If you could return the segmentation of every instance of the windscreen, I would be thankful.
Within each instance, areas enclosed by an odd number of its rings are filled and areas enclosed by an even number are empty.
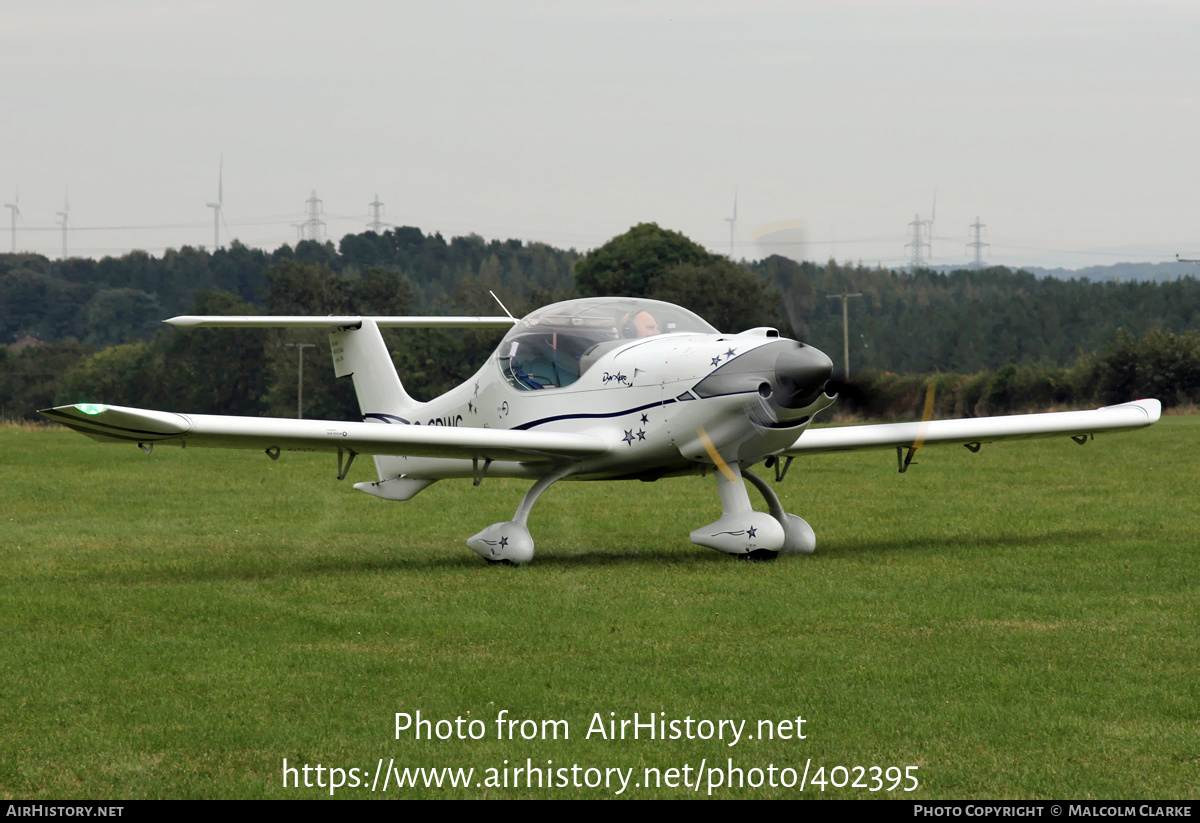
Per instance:
[[[634,298],[606,297],[566,301],[541,308],[526,316],[509,331],[498,348],[499,366],[512,385],[523,390],[538,390],[565,387],[576,381],[595,360],[597,349],[608,349],[608,345],[662,334],[691,333],[717,334],[717,330],[697,315],[680,307],[658,301]]]

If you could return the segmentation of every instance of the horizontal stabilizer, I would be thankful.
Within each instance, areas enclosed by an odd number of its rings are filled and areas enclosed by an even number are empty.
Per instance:
[[[394,424],[186,414],[93,404],[78,404],[42,410],[40,414],[101,441],[147,444],[178,443],[193,447],[214,447],[293,451],[351,451],[357,454],[390,455],[543,462],[592,457],[606,453],[609,447],[597,437],[580,434],[495,429]]]
[[[1162,406],[1157,399],[1146,399],[1092,410],[944,420],[820,428],[804,432],[783,454],[790,455],[942,444],[977,444],[1004,440],[1056,436],[1078,436],[1143,428],[1159,421]]]
[[[360,328],[364,316],[202,316],[184,315],[171,318],[163,322],[179,327],[222,327],[267,328],[304,327],[315,328]],[[511,317],[485,316],[382,316],[370,317],[379,327],[408,328],[438,328],[481,327],[510,328],[516,321]]]

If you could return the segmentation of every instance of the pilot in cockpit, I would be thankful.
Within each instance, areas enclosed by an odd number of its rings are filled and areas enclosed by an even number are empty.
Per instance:
[[[661,332],[654,316],[647,311],[641,310],[625,315],[621,322],[621,336],[626,339],[633,339],[659,335]]]

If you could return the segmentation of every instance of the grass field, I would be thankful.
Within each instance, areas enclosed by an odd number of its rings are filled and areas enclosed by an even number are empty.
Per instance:
[[[1200,793],[1200,506],[1197,502],[1200,417],[1172,417],[1141,433],[1102,436],[1081,448],[1067,438],[986,446],[977,456],[955,447],[928,448],[903,476],[889,451],[799,459],[780,489],[785,505],[815,526],[818,553],[760,564],[738,562],[688,543],[687,532],[720,514],[713,479],[555,485],[530,518],[539,556],[526,568],[487,567],[463,542],[486,524],[509,518],[527,484],[504,481],[438,483],[409,503],[385,503],[349,489],[373,470],[363,459],[344,483],[335,481],[335,457],[161,448],[148,458],[132,447],[99,445],[67,430],[0,429],[0,628],[0,795],[5,798],[322,797],[328,788],[282,788],[283,764],[361,769],[366,786],[340,788],[336,797],[611,797],[612,787],[511,788],[479,786],[493,767],[633,769],[624,797],[704,796],[709,789],[634,786],[652,769],[724,767],[809,769],[806,787],[717,788],[719,797],[1092,798],[1196,798]],[[634,712],[669,720],[747,720],[742,740],[585,739],[591,719],[632,719]],[[369,791],[379,761],[398,767],[474,767],[469,787]],[[813,785],[819,767],[917,767],[914,792]],[[395,712],[484,721],[484,739],[415,740],[410,730],[395,739]],[[499,711],[514,719],[568,720],[569,740],[496,740]],[[757,722],[804,718],[804,740],[759,739]]]

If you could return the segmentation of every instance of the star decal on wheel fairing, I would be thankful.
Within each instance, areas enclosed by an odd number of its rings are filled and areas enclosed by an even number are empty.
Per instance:
[[[744,534],[749,538],[756,538],[757,527],[748,527],[748,529],[736,531],[726,531],[714,533],[712,536],[716,536],[724,534],[735,536],[740,536]]]
[[[625,436],[621,439],[626,443],[631,446],[634,439],[635,439],[632,430],[625,430]]]

